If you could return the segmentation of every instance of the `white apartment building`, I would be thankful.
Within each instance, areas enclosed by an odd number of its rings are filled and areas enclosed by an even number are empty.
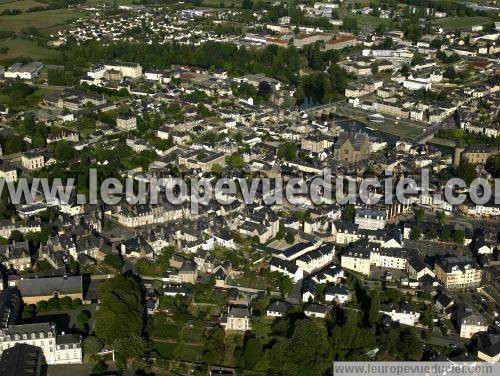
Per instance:
[[[13,325],[4,328],[0,328],[0,355],[5,350],[12,347],[18,343],[23,343],[41,348],[48,365],[61,364],[82,364],[82,354],[81,337],[77,335],[67,335],[63,334],[57,337],[55,325],[50,323],[37,323],[35,324]]]
[[[16,182],[17,180],[17,172],[15,168],[7,166],[2,165],[1,167],[0,165],[0,178],[4,178],[6,182]]]
[[[28,170],[32,170],[39,169],[44,167],[45,163],[44,155],[40,153],[36,152],[28,152],[23,154],[21,158],[22,166]]]
[[[104,65],[106,70],[111,70],[120,71],[123,77],[129,77],[135,79],[141,77],[143,73],[141,65],[137,63],[121,62],[114,61],[112,62],[105,62]]]
[[[414,307],[408,304],[403,304],[398,308],[393,305],[387,304],[381,305],[379,313],[390,317],[391,321],[400,323],[405,325],[414,326],[418,321],[420,317],[420,313],[416,311]]]
[[[116,121],[117,126],[119,129],[127,132],[132,131],[137,129],[137,118],[134,116],[130,114],[119,114]]]
[[[482,332],[486,332],[488,329],[488,325],[485,319],[481,315],[470,313],[461,318],[460,323],[460,337],[465,338],[471,338],[475,333]]]
[[[370,251],[363,249],[354,249],[348,251],[341,256],[341,264],[342,268],[360,273],[367,276],[370,274],[370,265],[371,267],[370,258]]]
[[[301,256],[295,260],[297,266],[298,266],[308,273],[311,273],[322,268],[332,262],[335,256],[335,246],[328,244],[324,244],[316,250],[311,251]]]
[[[385,228],[386,222],[386,215],[385,211],[380,210],[364,209],[357,209],[355,216],[355,222],[359,227],[359,229],[363,229],[376,230]]]

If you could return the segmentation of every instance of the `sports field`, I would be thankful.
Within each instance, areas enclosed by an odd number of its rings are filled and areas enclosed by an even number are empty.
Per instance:
[[[452,17],[440,19],[435,21],[435,25],[436,24],[445,28],[469,29],[473,26],[480,25],[486,25],[492,22],[491,18],[478,16],[476,17]]]

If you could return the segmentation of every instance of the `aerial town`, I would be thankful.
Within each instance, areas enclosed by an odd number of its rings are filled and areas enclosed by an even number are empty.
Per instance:
[[[496,1],[384,0],[281,1],[225,0],[157,1],[153,0],[0,0],[0,375],[263,375],[330,376],[335,361],[476,361],[494,363],[500,361],[500,11]],[[221,181],[235,189],[204,200]],[[107,181],[127,189],[102,196]],[[403,198],[397,200],[408,178],[416,182]],[[145,200],[133,199],[146,186]]]

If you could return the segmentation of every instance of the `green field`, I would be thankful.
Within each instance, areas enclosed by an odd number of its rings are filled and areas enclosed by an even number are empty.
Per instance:
[[[384,24],[389,24],[390,20],[369,15],[357,14],[353,14],[351,13],[347,16],[345,17],[354,18],[357,20],[358,26],[361,29],[371,28],[375,28],[379,25]]]
[[[24,39],[17,38],[11,39],[0,41],[0,48],[7,47],[8,49],[6,53],[0,53],[0,61],[3,61],[17,59],[21,57],[31,58],[35,60],[41,60],[43,61],[48,59],[55,58],[59,55],[58,51],[46,48],[39,46],[36,42]]]
[[[30,8],[38,7],[43,6],[45,7],[48,4],[41,3],[34,0],[21,0],[19,1],[12,1],[0,2],[0,12],[8,9],[12,9],[12,10],[16,9],[22,11],[24,11]]]
[[[56,10],[50,10],[41,12],[25,13],[13,16],[0,16],[0,30],[5,31],[19,31],[31,27],[35,27],[41,30],[64,24],[70,20],[83,16],[84,14],[74,9],[58,9]]]
[[[478,16],[479,17],[460,17],[446,18],[440,19],[435,21],[435,24],[441,26],[445,28],[452,28],[467,29],[477,25],[486,25],[492,22],[491,18],[486,17],[482,17]]]

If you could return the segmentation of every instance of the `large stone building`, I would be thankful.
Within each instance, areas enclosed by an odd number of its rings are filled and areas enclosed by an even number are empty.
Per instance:
[[[19,290],[24,303],[27,304],[35,304],[42,300],[48,301],[51,297],[69,297],[73,299],[79,299],[83,300],[83,291],[82,276],[66,276],[62,277],[30,278],[9,281],[9,287],[17,286]]]
[[[21,158],[21,160],[23,168],[30,170],[34,170],[42,168],[45,166],[45,159],[43,153],[35,151],[31,151],[24,153]]]
[[[367,276],[370,274],[371,263],[370,262],[370,251],[366,249],[357,248],[348,251],[342,255],[341,260],[341,264],[342,268],[349,270],[354,271]]]
[[[435,270],[434,270],[436,278],[447,288],[455,288],[459,289],[475,287],[479,286],[481,284],[482,270],[472,258],[467,256],[458,256],[454,257],[447,257],[439,260],[435,265]]]
[[[346,134],[342,134],[339,138],[334,147],[334,156],[337,160],[349,163],[353,163],[365,160],[369,157],[369,140],[367,135],[363,133],[358,133],[354,135]]]
[[[250,320],[251,316],[251,313],[248,307],[232,306],[234,307],[228,307],[228,311],[222,316],[221,321],[221,325],[224,327],[225,331],[238,331],[243,332],[251,330],[251,324]]]
[[[50,365],[57,364],[80,364],[82,361],[82,355],[81,336],[69,334],[63,335],[57,335],[55,325],[50,323],[34,323],[36,324],[13,325],[0,329],[0,354],[7,350],[12,348],[18,344],[25,344],[35,346],[41,349],[46,363]]]
[[[106,71],[111,70],[119,71],[123,77],[127,77],[131,78],[136,79],[141,77],[143,73],[141,65],[137,63],[123,62],[113,61],[111,62],[105,62],[104,65]]]
[[[116,121],[117,126],[119,129],[127,132],[132,131],[137,129],[137,118],[133,115],[129,113],[124,113],[126,114],[119,114]]]

